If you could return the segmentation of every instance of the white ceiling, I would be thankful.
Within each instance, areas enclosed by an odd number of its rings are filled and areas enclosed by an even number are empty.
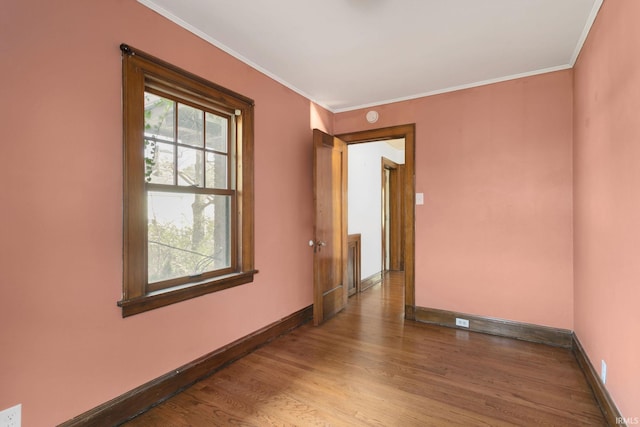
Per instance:
[[[572,67],[603,0],[278,0],[137,0],[143,4],[331,111],[337,112],[403,100]]]

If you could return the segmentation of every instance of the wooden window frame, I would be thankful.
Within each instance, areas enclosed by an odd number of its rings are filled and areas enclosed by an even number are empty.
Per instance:
[[[123,276],[123,298],[117,303],[125,317],[253,281],[254,270],[254,184],[253,171],[254,101],[246,97],[208,81],[143,52],[123,44],[121,48],[123,55],[123,115],[124,167]],[[147,190],[149,185],[145,180],[144,155],[144,93],[147,88],[159,87],[181,99],[203,105],[212,105],[225,111],[234,111],[237,118],[237,129],[234,172],[235,176],[235,209],[232,213],[235,230],[235,250],[232,256],[235,261],[232,271],[212,277],[204,276],[189,282],[158,290],[149,285],[147,277]]]

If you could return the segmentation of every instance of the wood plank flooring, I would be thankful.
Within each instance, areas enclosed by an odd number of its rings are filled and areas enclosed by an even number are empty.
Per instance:
[[[570,350],[470,332],[422,324],[403,320],[403,278],[401,273],[386,274],[384,283],[350,298],[348,308],[318,328],[308,324],[274,341],[127,423],[127,427],[144,426],[506,426],[602,426],[607,425]]]

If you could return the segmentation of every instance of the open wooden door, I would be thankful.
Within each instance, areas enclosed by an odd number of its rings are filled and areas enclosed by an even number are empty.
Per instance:
[[[315,212],[314,235],[314,302],[313,310],[315,326],[320,324],[337,313],[345,307],[348,298],[347,269],[347,148],[346,143],[335,137],[314,128],[313,135],[314,157],[314,206]]]

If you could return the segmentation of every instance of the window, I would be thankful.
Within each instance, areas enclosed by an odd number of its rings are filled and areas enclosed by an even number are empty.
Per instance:
[[[219,290],[253,281],[253,191],[253,101],[168,64],[143,52],[122,44],[123,60],[124,178],[124,272],[123,299],[117,303],[123,310],[123,316],[128,316]]]

